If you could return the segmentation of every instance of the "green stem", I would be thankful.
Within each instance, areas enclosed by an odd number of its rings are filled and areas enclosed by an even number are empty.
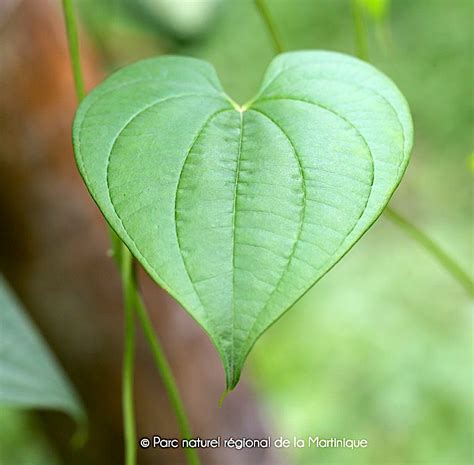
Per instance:
[[[121,259],[121,274],[124,299],[125,317],[123,370],[122,375],[122,402],[124,429],[125,445],[125,465],[136,465],[136,440],[133,389],[135,345],[135,333],[134,310],[136,288],[133,270],[133,259],[131,254],[126,246],[122,244]]]
[[[446,253],[441,247],[422,231],[390,207],[386,207],[384,211],[387,217],[397,225],[423,247],[442,265],[444,269],[448,271],[469,294],[474,297],[474,283],[468,275],[453,258]]]
[[[384,212],[391,220],[431,254],[454,279],[472,296],[474,295],[474,285],[472,280],[462,268],[446,251],[419,228],[388,205]],[[367,31],[365,26],[362,8],[359,0],[352,0],[355,39],[358,58],[369,61],[367,45]]]
[[[158,370],[163,381],[178,422],[180,433],[183,438],[191,438],[191,433],[189,423],[178,389],[169,364],[157,338],[138,290],[133,270],[133,259],[130,252],[113,230],[109,227],[109,233],[113,254],[121,273],[125,302],[125,342],[123,376],[123,398],[124,432],[126,451],[126,465],[134,465],[136,461],[136,447],[135,424],[133,402],[133,365],[135,345],[134,340],[134,326],[133,309],[137,312],[139,320],[153,355]],[[78,43],[77,32],[72,0],[63,0],[63,6],[70,54],[77,98],[79,102],[83,99],[85,95]],[[189,465],[199,465],[200,461],[195,449],[184,449]]]
[[[390,219],[409,235],[413,238],[433,256],[456,281],[465,288],[470,295],[473,295],[473,281],[456,261],[452,258],[437,244],[433,240],[405,218],[390,207],[387,206],[384,212]],[[360,4],[360,0],[352,0],[352,8],[357,56],[361,59],[368,61],[367,32],[365,26],[364,15]],[[255,0],[259,12],[273,40],[274,48],[276,53],[282,53],[284,50],[276,27],[272,20],[268,9],[265,0]]]
[[[84,82],[80,60],[78,37],[73,4],[72,0],[63,0],[63,9],[65,20],[66,30],[73,75],[76,94],[79,103],[85,97],[85,89]]]
[[[282,43],[281,38],[271,16],[270,12],[267,5],[266,0],[254,0],[261,17],[264,22],[269,33],[272,39],[273,44],[276,54],[283,53],[285,48]]]
[[[133,311],[134,283],[132,265],[132,257],[126,246],[122,244],[113,231],[109,227],[109,233],[115,258],[120,269],[124,300],[125,313],[124,318],[125,323],[124,338],[124,350],[122,380],[122,402],[124,429],[125,451],[125,465],[136,465],[136,442],[135,421],[133,399],[133,376],[134,372],[135,332]],[[85,96],[85,89],[80,57],[78,37],[73,4],[72,0],[63,0],[63,8],[70,56],[74,81],[76,96],[80,103]]]
[[[176,382],[162,347],[159,342],[145,306],[141,298],[140,294],[136,292],[134,305],[137,315],[151,351],[157,368],[160,374],[170,401],[176,416],[181,437],[188,439],[192,437],[190,428],[182,400],[179,393]],[[187,457],[189,465],[199,465],[199,458],[195,449],[185,448],[184,451]]]
[[[367,35],[365,25],[364,13],[363,13],[361,5],[359,4],[360,0],[352,0],[352,11],[354,26],[354,31],[356,50],[356,54],[359,58],[363,60],[368,61],[368,56]]]

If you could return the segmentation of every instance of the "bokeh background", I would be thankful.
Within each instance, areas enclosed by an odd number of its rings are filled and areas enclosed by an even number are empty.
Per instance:
[[[280,462],[298,465],[332,464],[357,465],[397,464],[466,465],[473,462],[473,306],[466,292],[429,254],[388,219],[383,216],[339,264],[263,336],[253,349],[244,375],[255,402],[263,412],[264,429],[274,436],[366,438],[370,446],[365,450],[292,448],[278,454]],[[395,81],[410,103],[415,125],[415,146],[408,171],[391,204],[438,242],[473,275],[473,180],[473,43],[474,5],[472,0],[368,0],[366,14],[370,60]],[[253,95],[274,53],[268,33],[251,0],[78,0],[81,40],[86,40],[104,74],[140,58],[166,53],[190,55],[210,61],[215,66],[225,89],[237,102],[245,102]],[[351,2],[344,0],[268,0],[268,5],[287,49],[327,49],[353,54],[355,49]],[[0,464],[37,465],[63,463],[56,451],[55,439],[43,431],[41,420],[31,413],[0,409]],[[18,0],[3,12],[0,37],[23,3]]]

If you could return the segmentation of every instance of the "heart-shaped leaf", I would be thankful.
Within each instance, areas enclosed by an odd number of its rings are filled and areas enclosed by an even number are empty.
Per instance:
[[[163,57],[142,61],[120,70],[97,88],[81,103],[74,124],[74,144],[78,166],[92,195],[108,222],[156,282],[174,296],[208,333],[224,362],[228,389],[236,386],[245,358],[258,337],[341,258],[380,215],[404,173],[412,144],[412,122],[407,104],[395,85],[375,68],[355,58],[331,52],[309,51],[281,54],[271,63],[256,98],[241,108],[225,94],[212,67],[203,61],[181,57]]]

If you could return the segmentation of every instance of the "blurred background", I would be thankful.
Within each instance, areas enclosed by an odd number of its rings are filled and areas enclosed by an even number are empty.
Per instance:
[[[308,437],[368,439],[366,450],[291,448],[284,451],[210,452],[203,454],[203,464],[348,464],[440,464],[463,465],[473,462],[473,306],[466,292],[428,253],[383,215],[349,254],[255,344],[244,372],[244,383],[217,409],[217,402],[225,380],[213,347],[184,311],[141,276],[156,326],[175,371],[196,435]],[[75,106],[60,3],[53,0],[1,0],[0,5],[0,262],[1,270],[57,356],[82,398],[90,420],[90,441],[80,450],[68,444],[75,425],[63,415],[0,407],[0,465],[119,464],[122,460],[120,384],[122,322],[119,284],[108,256],[104,224],[76,174],[70,144],[70,127]],[[474,6],[471,0],[364,0],[364,18],[369,34],[370,61],[394,80],[409,102],[415,123],[415,143],[410,166],[391,204],[443,246],[472,276],[474,235],[472,178],[474,169],[473,110],[473,34]],[[89,89],[116,68],[145,57],[162,54],[189,54],[212,62],[229,96],[242,104],[253,95],[274,52],[270,38],[252,0],[77,0],[83,58]],[[317,48],[354,54],[354,27],[350,0],[267,0],[268,6],[288,50]],[[176,425],[143,340],[139,340],[137,371],[137,412],[139,436],[149,434],[176,435]],[[144,451],[138,463],[185,464],[179,452]]]

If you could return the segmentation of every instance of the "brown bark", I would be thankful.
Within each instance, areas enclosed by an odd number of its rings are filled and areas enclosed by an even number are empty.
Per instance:
[[[0,267],[59,358],[84,401],[90,420],[90,439],[83,449],[74,452],[69,446],[70,435],[73,429],[68,419],[58,414],[44,414],[42,418],[47,432],[68,465],[83,464],[118,465],[123,461],[120,391],[122,352],[122,311],[120,282],[113,262],[107,255],[108,243],[105,224],[85,189],[74,164],[70,139],[70,126],[76,105],[61,13],[56,2],[25,0],[0,4],[0,158]],[[265,437],[268,433],[255,399],[245,381],[227,398],[222,408],[218,410],[217,401],[223,389],[224,374],[215,350],[202,330],[177,304],[146,277],[141,278],[156,329],[168,355],[189,413],[195,435],[203,437],[226,436]],[[141,335],[138,339],[135,394],[139,437],[155,434],[165,437],[177,436],[176,422],[146,346]],[[235,451],[220,449],[202,452],[203,464],[234,465],[276,463],[270,452],[263,450]],[[140,451],[139,464],[185,464],[182,451]],[[91,48],[83,46],[82,55],[90,84],[101,78],[101,67]]]

